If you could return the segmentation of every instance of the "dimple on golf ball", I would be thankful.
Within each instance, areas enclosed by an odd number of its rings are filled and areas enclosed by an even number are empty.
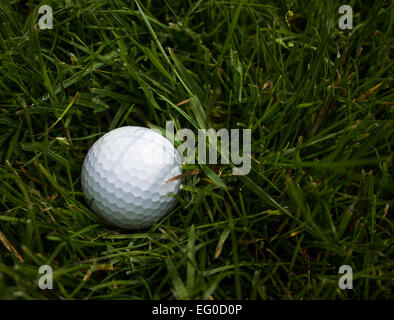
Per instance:
[[[95,142],[86,155],[83,165],[81,179],[82,189],[89,206],[96,214],[114,226],[126,229],[137,229],[151,226],[155,221],[163,217],[175,205],[175,199],[172,195],[177,194],[180,188],[181,180],[177,179],[169,180],[182,174],[181,166],[183,159],[182,155],[176,150],[169,140],[157,132],[147,128],[132,126],[127,126],[110,131]]]

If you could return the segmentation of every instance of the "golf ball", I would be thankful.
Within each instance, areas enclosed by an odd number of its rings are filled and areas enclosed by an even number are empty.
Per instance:
[[[182,155],[176,150],[169,140],[157,132],[147,128],[132,126],[127,126],[110,131],[95,142],[86,155],[83,165],[81,179],[82,189],[89,206],[96,214],[114,226],[127,229],[137,229],[151,226],[155,221],[163,217],[175,205],[175,199],[172,195],[178,193],[181,183],[180,179],[169,180],[182,173],[181,166],[183,159]]]

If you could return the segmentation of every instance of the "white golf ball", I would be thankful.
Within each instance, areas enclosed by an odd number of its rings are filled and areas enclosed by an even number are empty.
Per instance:
[[[169,140],[153,130],[147,128],[132,126],[126,126],[108,132],[93,144],[85,158],[82,170],[81,182],[83,191],[88,204],[95,213],[114,226],[127,229],[137,229],[151,226],[155,221],[163,217],[175,205],[175,198],[169,195],[178,193],[181,182],[180,178],[169,182],[168,180],[181,174],[182,155],[176,150]]]

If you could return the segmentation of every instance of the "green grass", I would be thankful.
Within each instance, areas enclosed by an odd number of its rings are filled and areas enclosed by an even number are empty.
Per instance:
[[[392,173],[394,140],[393,69],[392,63],[394,8],[390,1],[374,1],[372,6],[362,1],[349,1],[354,13],[354,28],[351,32],[338,29],[338,9],[343,1],[178,1],[128,1],[124,0],[38,1],[0,0],[0,299],[7,299],[302,299],[376,299],[393,298],[393,222],[394,194]],[[85,154],[94,141],[111,129],[127,125],[165,128],[165,120],[174,120],[177,128],[250,128],[252,132],[252,169],[248,176],[230,176],[231,168],[227,165],[185,167],[185,171],[201,169],[199,173],[185,177],[178,205],[170,215],[147,230],[132,232],[110,228],[89,210],[81,192],[80,173]],[[49,3],[54,8],[54,30],[37,30],[38,6]],[[338,288],[338,268],[344,264],[352,265],[355,289],[343,291]],[[54,290],[38,289],[38,267],[47,264],[54,269]]]

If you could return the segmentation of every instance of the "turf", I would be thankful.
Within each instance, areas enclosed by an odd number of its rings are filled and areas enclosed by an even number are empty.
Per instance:
[[[87,0],[83,1],[12,1],[0,0],[0,299],[393,299],[393,180],[392,176],[394,129],[392,41],[394,9],[391,1],[350,1],[354,15],[353,30],[338,29],[340,1],[178,1]],[[177,208],[149,229],[133,232],[111,228],[90,211],[81,193],[80,174],[84,157],[92,143],[109,130],[126,125],[165,128],[166,120],[173,120],[178,128],[252,129],[252,171],[246,176],[233,176],[229,165],[186,165],[184,171],[195,173],[185,177]],[[41,4],[50,4],[54,11],[54,30],[37,30],[38,9]],[[54,272],[53,290],[39,290],[40,265],[51,265]],[[338,269],[342,264],[353,267],[353,290],[340,290]]]

